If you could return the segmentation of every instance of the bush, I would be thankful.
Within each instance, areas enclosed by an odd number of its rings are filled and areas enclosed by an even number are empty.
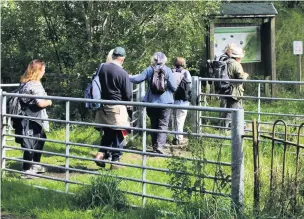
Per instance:
[[[100,176],[91,178],[91,184],[83,187],[76,193],[75,197],[76,205],[84,209],[91,209],[96,207],[100,209],[107,207],[114,208],[112,209],[118,210],[123,208],[127,205],[127,200],[123,192],[119,189],[119,185],[120,181],[111,176],[105,175]]]

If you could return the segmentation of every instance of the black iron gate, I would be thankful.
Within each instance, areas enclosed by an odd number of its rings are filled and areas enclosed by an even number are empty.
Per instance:
[[[304,177],[303,172],[301,168],[302,160],[300,152],[304,147],[299,140],[304,136],[301,133],[304,123],[299,126],[297,132],[294,127],[291,131],[292,136],[289,140],[288,128],[286,122],[282,120],[276,120],[272,127],[272,135],[265,135],[259,134],[257,122],[253,121],[252,127],[253,133],[253,146],[254,192],[253,196],[254,198],[253,206],[255,214],[258,218],[259,213],[268,208],[275,208],[281,212],[277,213],[283,218],[296,214],[299,206],[303,206],[303,196],[301,187]],[[261,155],[260,147],[262,141],[266,144],[271,144],[270,156],[264,154],[264,159],[270,159],[270,169],[266,166],[261,166],[261,161],[260,163]],[[269,196],[261,202],[261,185],[263,185],[263,193],[266,192]],[[284,130],[276,131],[279,125],[283,126]],[[262,171],[264,175],[264,179],[260,176]],[[269,188],[265,189],[266,184],[269,184]],[[275,160],[278,161],[275,169]],[[262,150],[266,150],[270,147],[266,147]],[[267,173],[269,170],[269,180]],[[287,171],[287,166],[290,169]],[[281,156],[280,160],[277,158]],[[275,151],[277,152],[275,157]]]

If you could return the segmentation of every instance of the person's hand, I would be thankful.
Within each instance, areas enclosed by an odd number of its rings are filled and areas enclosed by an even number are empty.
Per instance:
[[[48,100],[49,106],[53,105],[52,104],[52,100]]]
[[[246,80],[249,76],[249,74],[245,72],[244,73],[244,79]]]

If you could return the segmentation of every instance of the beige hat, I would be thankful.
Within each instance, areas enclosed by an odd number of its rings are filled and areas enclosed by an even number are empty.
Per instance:
[[[242,48],[238,47],[234,47],[233,49],[232,47],[232,51],[230,57],[239,58],[243,58],[244,56],[244,52]]]
[[[228,43],[222,52],[224,53],[229,52],[231,51],[229,50],[231,50],[235,47],[237,47],[237,44],[233,43],[229,43],[229,45]]]

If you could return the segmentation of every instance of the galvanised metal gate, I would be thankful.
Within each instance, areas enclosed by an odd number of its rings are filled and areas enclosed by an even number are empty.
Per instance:
[[[231,182],[231,190],[226,193],[218,192],[214,189],[192,187],[191,190],[204,194],[209,194],[231,198],[233,202],[239,206],[243,206],[244,186],[244,168],[242,142],[243,126],[244,123],[243,110],[237,109],[230,109],[190,106],[184,106],[169,104],[157,104],[137,102],[111,101],[96,101],[105,104],[114,104],[129,105],[137,108],[141,124],[138,126],[128,127],[114,126],[103,124],[98,124],[88,121],[72,121],[70,118],[70,103],[75,102],[81,104],[85,102],[96,102],[95,100],[79,98],[73,98],[49,96],[47,97],[36,96],[35,98],[39,98],[50,99],[54,101],[64,101],[66,106],[65,115],[65,119],[50,118],[45,120],[53,123],[65,125],[65,135],[64,139],[58,139],[54,138],[46,140],[47,144],[59,145],[64,152],[60,153],[56,151],[48,150],[41,151],[44,156],[54,156],[65,159],[60,165],[55,165],[51,163],[40,163],[47,168],[55,168],[64,172],[63,177],[55,177],[51,175],[30,174],[41,179],[56,181],[64,184],[63,192],[73,192],[71,185],[86,185],[88,181],[75,178],[71,175],[74,172],[91,175],[110,174],[107,172],[102,172],[85,168],[79,168],[70,165],[70,161],[74,160],[85,161],[96,161],[95,159],[79,154],[74,155],[73,148],[80,148],[120,150],[126,154],[131,154],[139,156],[135,163],[128,160],[119,163],[119,165],[142,171],[139,177],[138,173],[126,176],[122,172],[118,175],[113,176],[124,181],[129,185],[138,185],[132,189],[127,186],[124,192],[129,195],[139,197],[143,207],[146,203],[147,199],[153,199],[172,202],[176,201],[172,197],[162,196],[162,191],[172,188],[171,184],[165,181],[158,181],[158,175],[174,172],[165,167],[157,165],[159,159],[155,164],[151,163],[151,158],[164,159],[179,159],[177,156],[156,154],[149,151],[147,143],[147,133],[152,133],[165,132],[169,134],[181,134],[196,139],[210,139],[227,141],[231,141],[231,156],[228,162],[219,160],[209,160],[204,157],[198,162],[207,165],[228,167],[231,178],[224,178],[219,176],[204,174],[198,177],[203,180],[221,181],[223,180]],[[202,111],[217,112],[232,112],[232,121],[231,136],[213,134],[198,132],[194,132],[190,133],[186,132],[181,133],[168,130],[168,131],[155,130],[147,128],[147,119],[146,108],[164,107],[174,109],[185,109],[194,112],[191,114],[196,114]],[[77,142],[72,140],[71,129],[72,124],[85,127],[98,127],[127,128],[139,133],[136,138],[141,137],[141,150],[125,149],[115,149],[83,142]],[[21,169],[10,168],[9,162],[20,163],[25,162],[34,164],[38,163],[31,161],[25,161],[21,158],[7,155],[9,150],[40,152],[33,149],[26,149],[12,144],[7,141],[8,137],[12,138],[19,137],[33,139],[40,139],[27,136],[17,135],[8,130],[9,122],[8,118],[23,118],[26,116],[16,115],[11,115],[6,113],[6,100],[8,96],[27,97],[32,97],[31,95],[15,94],[0,91],[1,106],[1,167],[2,175],[6,173],[11,173],[24,174]],[[195,161],[195,159],[190,157],[183,158],[188,161]],[[186,189],[175,185],[175,189]],[[37,118],[29,117],[25,117],[28,119],[37,120]],[[112,161],[104,161],[108,164],[112,164]],[[185,172],[178,172],[178,174],[188,174]]]

